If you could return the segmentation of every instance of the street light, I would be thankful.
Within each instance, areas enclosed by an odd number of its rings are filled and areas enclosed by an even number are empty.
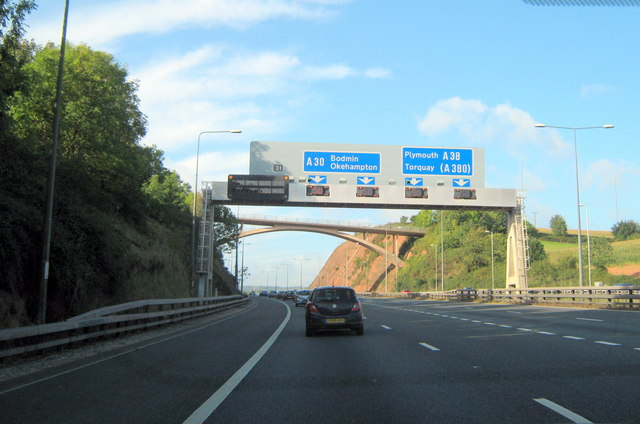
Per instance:
[[[434,290],[437,291],[438,275],[438,244],[430,244],[431,247],[435,247],[435,281]]]
[[[288,292],[289,288],[288,271],[288,267],[292,264],[281,264],[281,265],[286,267],[286,289]]]
[[[592,286],[592,268],[591,261],[592,255],[591,257],[590,237],[589,216],[588,211],[588,207],[586,204],[582,204],[579,206],[584,206],[586,215],[587,233],[588,256],[588,268],[589,282],[589,286]]]
[[[495,288],[495,284],[494,263],[494,235],[493,231],[490,231],[486,230],[485,233],[490,233],[491,237],[491,265],[492,285],[492,290],[496,289]]]
[[[196,286],[195,285],[195,239],[196,203],[197,197],[199,158],[200,142],[202,134],[221,133],[242,133],[242,130],[233,129],[235,130],[220,130],[204,131],[199,133],[197,140],[196,169],[195,176],[194,193],[192,213],[192,228],[191,251],[191,273],[192,287]]]
[[[292,260],[301,262],[300,263],[300,280],[299,282],[300,286],[300,290],[302,290],[302,277],[303,265],[303,261],[306,261],[311,259],[309,258],[292,258]]]
[[[600,126],[580,127],[570,127],[546,125],[541,123],[533,125],[537,128],[551,128],[572,130],[574,134],[574,147],[575,163],[576,185],[577,206],[578,216],[578,244],[579,266],[579,285],[584,286],[583,258],[582,253],[582,242],[580,200],[579,180],[578,163],[577,138],[577,130],[596,129],[608,129],[615,128],[615,126],[608,124]]]
[[[246,243],[246,242],[243,238],[242,243],[242,255],[241,262],[242,260],[241,269],[241,293],[243,292],[244,280],[245,275],[244,260],[244,256],[245,244],[250,245],[252,244],[250,243]]]

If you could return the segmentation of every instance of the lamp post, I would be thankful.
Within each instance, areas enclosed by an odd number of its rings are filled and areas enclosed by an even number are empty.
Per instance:
[[[302,283],[303,265],[303,261],[306,261],[311,259],[309,258],[293,258],[292,260],[300,262],[300,279],[299,284],[300,286],[300,290],[302,290]]]
[[[442,292],[444,292],[444,287],[445,283],[444,278],[444,211],[441,211],[441,278]]]
[[[430,244],[431,247],[435,247],[435,279],[434,290],[437,291],[438,277],[438,244]]]
[[[588,207],[586,204],[582,204],[579,206],[584,206],[585,208],[586,217],[587,233],[588,256],[588,270],[589,282],[589,286],[592,286],[592,268],[591,261],[592,255],[591,257],[590,238],[590,231],[589,222]]]
[[[288,267],[291,265],[289,264],[281,264],[281,265],[286,267],[286,289],[288,292],[289,288],[288,269]]]
[[[199,133],[197,140],[196,167],[194,188],[194,192],[192,212],[192,228],[191,251],[191,273],[192,287],[195,286],[195,238],[196,228],[195,230],[196,214],[196,205],[198,190],[197,191],[198,183],[199,153],[201,136],[204,134],[221,133],[242,133],[242,131],[237,129],[233,130],[218,130],[204,131]]]
[[[484,232],[486,233],[490,233],[491,237],[491,270],[492,286],[492,290],[496,289],[495,288],[495,284],[494,263],[494,235],[493,231],[488,231],[488,230]]]
[[[37,320],[37,324],[46,324],[46,318],[50,259],[50,255],[53,219],[53,208],[57,162],[57,154],[61,113],[62,89],[68,16],[69,0],[66,0],[63,18],[63,26],[58,67],[55,98],[54,103],[54,115],[52,145],[51,144],[49,163],[49,174],[47,182],[47,191],[44,226],[43,232],[42,259],[42,266],[39,287],[39,294]]]
[[[575,164],[576,186],[577,205],[578,217],[578,245],[579,267],[579,285],[584,286],[584,272],[583,267],[582,244],[581,219],[580,202],[579,176],[578,165],[577,136],[577,130],[596,129],[610,129],[616,126],[608,124],[600,126],[580,127],[570,127],[546,125],[541,123],[533,125],[537,128],[551,128],[572,130],[574,135],[574,148]]]
[[[244,280],[245,273],[244,262],[244,256],[245,244],[251,245],[251,243],[246,243],[246,242],[243,238],[242,243],[242,247],[241,266],[241,293],[243,292]]]

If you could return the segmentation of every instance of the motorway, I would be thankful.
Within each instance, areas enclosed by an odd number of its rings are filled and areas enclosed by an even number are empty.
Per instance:
[[[248,305],[215,317],[205,326],[121,348],[117,351],[0,383],[0,423],[299,423],[636,423],[640,421],[640,314],[636,312],[391,299],[364,299],[365,333],[363,337],[347,332],[324,333],[307,339],[304,334],[304,309],[273,299],[252,297]]]

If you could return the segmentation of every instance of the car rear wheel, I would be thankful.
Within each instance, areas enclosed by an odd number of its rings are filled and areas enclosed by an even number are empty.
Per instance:
[[[305,333],[306,337],[310,337],[313,336],[313,332],[310,328],[306,328],[306,329]]]
[[[362,327],[360,327],[355,329],[356,335],[362,336],[364,333],[364,328]]]

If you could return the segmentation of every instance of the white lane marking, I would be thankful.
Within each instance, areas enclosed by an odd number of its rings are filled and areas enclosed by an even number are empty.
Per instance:
[[[534,330],[526,328],[517,328],[517,330],[525,331],[527,332],[534,331]]]
[[[382,328],[389,330],[392,328],[390,327],[385,325],[381,325]]]
[[[471,320],[471,322],[475,323],[479,323],[482,321],[476,320]]]
[[[289,321],[291,314],[291,310],[289,306],[285,304],[287,310],[287,314],[281,324],[271,336],[255,354],[208,399],[185,420],[182,424],[203,424],[217,408],[244,378],[260,360],[274,343]]]
[[[460,318],[460,320],[465,321],[469,321],[469,319],[465,318]]]
[[[563,336],[563,338],[574,340],[585,340],[585,338],[573,336]]]
[[[499,325],[500,327],[505,328],[513,328],[512,326],[508,325]]]
[[[450,316],[450,318],[455,319],[459,319],[459,317],[454,316]]]
[[[557,334],[552,332],[538,331],[538,334],[551,335],[555,335]]]
[[[426,343],[418,343],[422,346],[433,351],[439,351],[440,349]]]
[[[640,351],[640,348],[634,348],[634,350],[636,350]]]
[[[176,338],[198,331],[225,321],[248,312],[257,307],[257,303],[255,303],[245,310],[240,311],[222,319],[193,329],[166,337],[147,344],[142,345],[120,353],[113,355],[72,368],[40,379],[1,391],[0,390],[0,395],[17,390],[46,381],[98,364],[139,350]]]
[[[622,344],[618,343],[614,343],[605,341],[594,341],[594,343],[610,346],[619,346]]]
[[[518,314],[522,314],[522,312],[516,311],[506,311],[507,313]]]
[[[585,318],[574,318],[577,320],[590,321],[598,322],[602,322],[605,321],[601,319]]]
[[[440,315],[443,317],[450,317],[447,315]]]
[[[497,324],[490,322],[483,322],[483,324],[487,325],[496,326]]]
[[[589,420],[567,409],[556,403],[544,398],[533,399],[533,400],[548,408],[570,420],[574,423],[579,424],[594,424]]]

